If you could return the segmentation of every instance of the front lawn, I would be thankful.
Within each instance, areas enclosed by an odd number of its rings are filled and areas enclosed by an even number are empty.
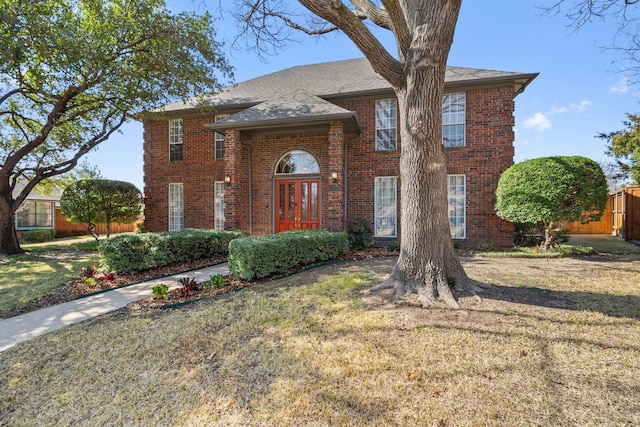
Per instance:
[[[578,259],[502,259],[463,257],[464,268],[472,278],[492,285],[480,301],[469,297],[460,301],[465,310],[420,307],[408,300],[397,305],[383,293],[370,294],[365,291],[390,273],[394,257],[336,263],[176,309],[151,311],[140,304],[24,342],[2,353],[0,365],[0,425],[119,425],[242,426],[246,425],[451,426],[640,425],[640,285],[640,256],[607,256]]]
[[[5,318],[20,311],[25,311],[42,306],[46,306],[53,302],[66,300],[72,297],[66,288],[65,283],[77,277],[84,267],[89,266],[98,261],[98,256],[96,252],[79,251],[71,247],[63,246],[54,246],[32,247],[26,246],[28,249],[26,254],[16,256],[0,258],[0,318]]]

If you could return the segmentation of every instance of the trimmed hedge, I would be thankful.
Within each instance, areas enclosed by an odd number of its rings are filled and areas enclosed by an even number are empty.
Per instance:
[[[346,253],[349,249],[347,233],[341,232],[335,233],[317,230],[296,230],[275,234],[259,236],[251,236],[234,240],[229,245],[229,254],[228,259],[230,274],[245,280],[267,277],[272,274],[285,272],[289,268],[337,258],[341,254]]]
[[[21,241],[24,243],[39,243],[48,241],[53,240],[56,236],[56,231],[52,229],[31,229],[22,233]]]
[[[120,273],[147,269],[153,267],[166,265],[177,262],[190,261],[228,253],[229,241],[247,235],[240,231],[232,231],[187,229],[175,232],[168,232],[120,235],[104,241],[100,246],[99,251],[101,259],[100,266],[105,271],[111,271]]]

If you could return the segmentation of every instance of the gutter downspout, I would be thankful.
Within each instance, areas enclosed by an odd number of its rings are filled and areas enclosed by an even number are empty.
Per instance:
[[[344,142],[344,159],[343,182],[344,191],[343,202],[344,205],[343,210],[343,223],[346,231],[347,224],[348,212],[347,213],[348,205],[348,201],[347,197],[348,193],[348,144],[356,141],[362,138],[362,134]]]
[[[253,220],[252,197],[252,154],[251,145],[242,141],[240,145],[244,145],[248,150],[248,199],[249,219],[249,231],[250,235],[253,235]]]

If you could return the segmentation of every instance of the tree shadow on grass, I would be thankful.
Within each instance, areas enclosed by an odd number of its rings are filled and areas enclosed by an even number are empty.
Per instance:
[[[618,295],[579,291],[561,291],[544,289],[533,286],[508,286],[491,284],[479,294],[481,298],[528,305],[532,305],[550,308],[597,312],[616,318],[630,318],[640,321],[640,297],[633,295]]]
[[[503,266],[497,266],[495,260],[486,260],[482,258],[469,258],[463,260],[463,265],[481,269],[496,280],[484,278],[479,283],[482,288],[480,295],[483,299],[495,300],[550,308],[596,312],[613,317],[640,320],[640,296],[629,290],[629,281],[633,282],[635,276],[640,286],[640,271],[634,263],[640,259],[636,256],[624,256],[603,254],[585,257],[553,259],[505,259]],[[554,281],[553,277],[561,277],[581,284],[577,290],[547,289],[543,286],[539,287],[534,283],[544,283],[548,280]],[[609,281],[614,285],[622,285],[617,289],[611,289],[612,293],[607,293],[605,287],[600,283],[597,291],[589,292],[588,281],[604,281],[605,285]],[[541,282],[537,280],[527,280],[528,277],[541,278]]]

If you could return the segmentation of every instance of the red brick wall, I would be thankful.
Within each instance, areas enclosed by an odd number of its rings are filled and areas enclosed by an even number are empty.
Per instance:
[[[224,160],[215,160],[214,145],[214,133],[203,126],[214,121],[214,114],[183,118],[183,161],[169,162],[168,120],[153,120],[144,123],[144,162],[145,228],[150,231],[168,230],[168,183],[184,183],[184,224],[186,228],[213,228],[214,221],[213,217],[214,207],[213,195],[214,181],[224,181]]]
[[[330,153],[342,151],[334,143],[329,145],[329,129],[304,132],[268,133],[253,136],[250,141],[243,141],[237,147],[238,161],[225,172],[225,161],[214,159],[214,133],[203,126],[214,121],[214,114],[183,118],[184,134],[183,161],[168,162],[168,124],[166,120],[145,122],[145,226],[148,231],[166,230],[168,226],[168,183],[183,182],[185,194],[185,227],[213,228],[213,181],[223,181],[225,174],[233,173],[233,183],[227,187],[227,218],[229,227],[249,230],[248,157],[251,150],[253,234],[273,233],[274,173],[277,161],[286,153],[295,149],[303,149],[316,157],[320,166],[322,205],[321,218],[323,227],[336,226],[335,198],[332,194],[332,213],[328,213],[330,189],[335,186],[331,179],[331,168],[338,164],[330,161]],[[466,147],[445,149],[449,163],[448,173],[466,175],[467,229],[466,246],[488,245],[509,246],[512,242],[512,226],[495,215],[495,189],[501,173],[513,163],[514,88],[508,87],[474,89],[466,91]],[[354,140],[354,135],[345,135],[347,158],[347,214],[349,218],[361,217],[372,223],[374,212],[374,177],[379,176],[399,176],[399,151],[375,151],[375,99],[361,99],[339,102],[340,106],[356,112],[362,128],[362,135]],[[343,171],[339,170],[339,186],[343,184]],[[400,196],[398,192],[398,215],[400,207]]]
[[[466,147],[446,148],[449,174],[466,174],[467,219],[466,224],[467,244],[475,246],[512,246],[513,225],[495,216],[496,190],[499,179],[503,171],[513,164],[514,149],[513,145],[514,135],[513,129],[514,123],[514,88],[509,87],[475,89],[466,92]]]

